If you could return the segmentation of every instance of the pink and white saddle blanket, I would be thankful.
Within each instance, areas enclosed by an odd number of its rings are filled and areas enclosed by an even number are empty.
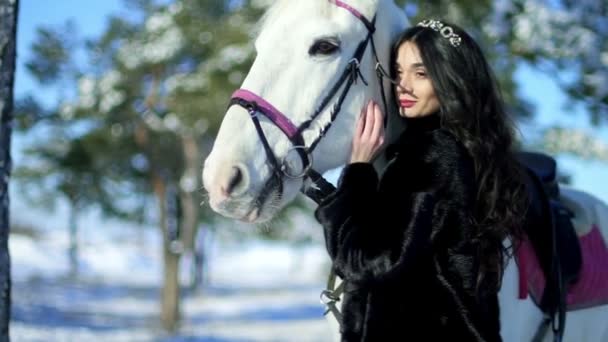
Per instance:
[[[568,289],[566,300],[567,310],[577,310],[605,304],[608,304],[608,249],[599,224],[608,225],[608,208],[593,198],[580,198],[588,196],[573,190],[566,190],[566,199],[562,198],[568,207],[574,211],[577,218],[574,223],[579,239],[582,256],[582,265],[578,281]],[[519,270],[519,298],[524,300],[529,293],[536,303],[540,303],[545,286],[545,277],[529,240],[524,239],[517,250],[515,255]]]

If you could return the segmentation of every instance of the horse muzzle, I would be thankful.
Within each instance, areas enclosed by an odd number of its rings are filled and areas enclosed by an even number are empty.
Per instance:
[[[207,159],[203,172],[203,184],[209,196],[209,204],[212,210],[223,216],[250,223],[257,223],[269,220],[276,213],[281,198],[282,180],[271,176],[263,181],[252,181],[252,173],[243,163],[230,163],[226,162],[214,164]]]

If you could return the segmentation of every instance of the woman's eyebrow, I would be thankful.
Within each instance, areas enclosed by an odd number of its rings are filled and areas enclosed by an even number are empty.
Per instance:
[[[410,69],[423,68],[425,67],[423,63],[414,63],[409,66]],[[396,70],[400,70],[403,69],[400,64],[396,63],[394,66]]]

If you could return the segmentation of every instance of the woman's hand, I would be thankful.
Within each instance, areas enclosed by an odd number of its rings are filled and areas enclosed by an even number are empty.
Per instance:
[[[355,129],[350,163],[360,162],[370,162],[374,157],[384,142],[384,137],[383,114],[379,106],[373,101],[369,101],[367,105],[363,107]]]

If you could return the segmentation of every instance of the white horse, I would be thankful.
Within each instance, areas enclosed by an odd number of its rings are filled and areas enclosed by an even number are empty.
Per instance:
[[[321,174],[346,163],[350,155],[353,131],[362,106],[371,98],[382,104],[381,82],[386,90],[391,86],[386,79],[379,82],[376,77],[377,62],[388,68],[391,41],[409,24],[401,9],[390,0],[351,0],[347,3],[339,0],[276,0],[262,21],[261,30],[255,42],[257,56],[241,88],[233,97],[233,104],[226,113],[213,148],[204,165],[203,180],[213,210],[225,216],[249,222],[263,222],[269,220],[297,196],[301,189],[311,185],[309,177],[302,177],[309,168]],[[544,316],[528,295],[526,300],[518,299],[518,269],[512,258],[507,266],[499,296],[501,312],[501,334],[505,341],[531,341]],[[608,341],[608,304],[592,308],[568,312],[564,341]],[[388,144],[393,141],[399,128],[389,121],[387,137]],[[608,221],[601,225],[605,238]],[[356,81],[345,91],[349,78]],[[374,25],[373,42],[368,39]],[[545,339],[549,342],[552,338],[550,330]]]

